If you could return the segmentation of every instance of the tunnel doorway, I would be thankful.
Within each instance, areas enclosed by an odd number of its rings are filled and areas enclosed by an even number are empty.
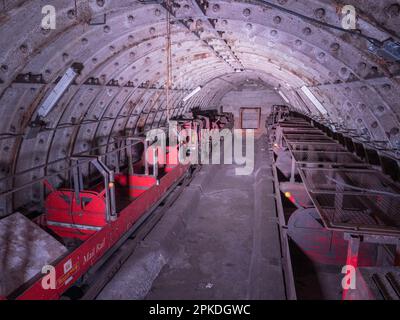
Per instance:
[[[240,123],[241,129],[254,129],[256,130],[260,128],[261,116],[261,108],[241,108],[240,111]]]

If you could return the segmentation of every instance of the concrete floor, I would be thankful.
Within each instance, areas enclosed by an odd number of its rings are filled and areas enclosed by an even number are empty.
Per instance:
[[[100,294],[99,299],[175,299],[179,300],[202,299],[286,299],[285,295],[277,218],[273,193],[271,162],[264,137],[256,142],[255,168],[253,174],[246,176],[236,176],[235,171],[236,165],[217,165],[203,166],[201,171],[144,242],[140,249],[141,253],[134,253],[120,271]],[[175,222],[178,216],[181,223]]]

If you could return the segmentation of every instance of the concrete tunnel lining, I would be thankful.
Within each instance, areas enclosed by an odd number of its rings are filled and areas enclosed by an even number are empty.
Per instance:
[[[292,111],[323,120],[342,130],[362,137],[398,159],[400,147],[400,55],[395,62],[370,49],[372,43],[394,43],[400,48],[400,0],[349,0],[345,1],[307,0],[212,0],[208,1],[188,0],[153,1],[127,0],[64,0],[50,1],[56,11],[56,28],[48,30],[42,28],[44,0],[4,0],[0,8],[0,190],[11,192],[0,199],[0,219],[18,211],[26,213],[40,210],[45,196],[44,186],[37,184],[12,192],[26,183],[51,174],[49,181],[55,186],[61,185],[66,177],[54,174],[65,169],[73,155],[98,147],[101,152],[111,151],[110,144],[116,136],[134,135],[167,126],[169,117],[179,117],[197,109],[233,112],[236,127],[240,128],[240,108],[262,106],[261,121],[263,126],[273,105],[290,105]],[[37,122],[39,109],[66,72],[76,62],[84,67],[46,117]],[[355,6],[356,14],[356,30],[341,30],[344,17],[343,5]],[[322,106],[323,111],[311,101],[303,88],[308,88]],[[169,34],[171,38],[171,65],[167,66]],[[202,88],[192,98],[183,100],[197,88]]]

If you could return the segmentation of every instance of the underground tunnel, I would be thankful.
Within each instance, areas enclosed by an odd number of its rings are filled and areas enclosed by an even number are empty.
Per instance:
[[[0,13],[0,300],[400,300],[400,2],[396,0],[163,0],[1,0]]]

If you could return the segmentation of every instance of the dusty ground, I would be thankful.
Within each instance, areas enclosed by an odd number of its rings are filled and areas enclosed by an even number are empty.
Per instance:
[[[99,299],[266,299],[285,299],[278,228],[273,194],[271,164],[264,139],[260,139],[256,144],[255,169],[250,176],[236,176],[235,171],[236,165],[222,165],[204,166],[202,170],[145,241],[139,250],[128,261],[100,295]]]

